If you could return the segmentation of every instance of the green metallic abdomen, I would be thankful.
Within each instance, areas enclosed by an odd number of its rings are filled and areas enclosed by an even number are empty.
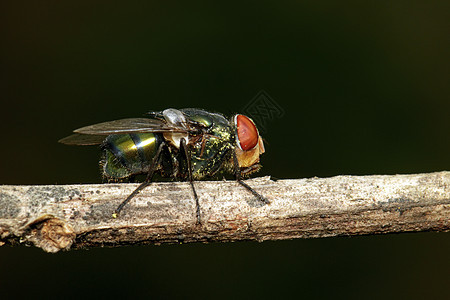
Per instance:
[[[111,135],[107,137],[102,147],[105,152],[103,163],[103,167],[104,175],[108,178],[120,179],[128,177],[132,175],[147,172],[160,144],[161,144],[163,139],[160,133],[139,133],[137,134],[131,134]]]

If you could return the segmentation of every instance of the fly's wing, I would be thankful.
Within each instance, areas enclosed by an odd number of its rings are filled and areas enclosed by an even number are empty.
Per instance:
[[[170,125],[165,122],[165,121],[157,119],[137,118],[131,118],[127,119],[124,119],[107,122],[100,123],[84,127],[74,130],[75,133],[83,134],[96,135],[110,135],[115,134],[138,133],[165,132],[184,132],[188,131],[184,128]]]
[[[186,128],[167,123],[163,120],[159,119],[139,118],[130,118],[128,119],[124,119],[100,123],[84,127],[74,130],[75,134],[62,139],[58,142],[71,145],[94,145],[102,143],[106,136],[116,134],[141,133],[166,132],[188,132]]]
[[[102,135],[89,135],[81,134],[75,133],[77,134],[74,134],[59,140],[58,142],[61,143],[68,145],[96,145],[100,144],[104,141],[106,137]]]

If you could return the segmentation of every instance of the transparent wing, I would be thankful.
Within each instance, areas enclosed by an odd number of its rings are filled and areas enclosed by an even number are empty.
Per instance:
[[[74,134],[59,140],[58,142],[61,143],[68,145],[96,145],[100,144],[104,141],[106,137],[103,135],[92,135],[78,134]]]
[[[187,132],[187,129],[185,128],[167,124],[164,120],[143,118],[131,118],[127,119],[124,119],[107,122],[100,123],[84,127],[74,130],[75,133],[86,135],[107,135],[116,134],[137,133],[160,132]]]

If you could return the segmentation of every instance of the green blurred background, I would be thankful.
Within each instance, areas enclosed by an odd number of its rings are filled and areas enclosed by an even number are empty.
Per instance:
[[[258,175],[272,175],[279,178],[323,177],[344,174],[362,175],[430,172],[450,169],[449,29],[449,1],[311,1],[186,2],[170,1],[130,1],[120,4],[109,1],[12,1],[0,4],[0,73],[1,125],[2,139],[0,167],[0,184],[42,184],[101,183],[98,167],[99,150],[94,147],[70,147],[55,143],[76,128],[98,122],[127,117],[140,117],[144,112],[166,108],[199,107],[231,115],[242,110],[260,90],[265,90],[285,112],[282,118],[270,120],[264,135],[267,151],[262,158],[263,168]],[[416,233],[393,235],[266,242],[148,246],[73,251],[51,255],[34,248],[0,247],[0,288],[2,296],[26,295],[41,299],[61,294],[68,298],[90,297],[211,298],[271,298],[275,297],[385,299],[428,299],[448,297],[450,233]]]

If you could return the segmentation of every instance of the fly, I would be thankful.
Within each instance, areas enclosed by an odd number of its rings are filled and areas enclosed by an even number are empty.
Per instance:
[[[229,121],[221,114],[193,108],[179,109],[170,108],[162,111],[147,113],[146,118],[132,118],[100,123],[76,129],[72,135],[58,141],[68,145],[100,145],[103,152],[101,163],[103,176],[108,180],[126,180],[140,174],[146,175],[145,179],[115,210],[112,217],[118,217],[123,208],[130,200],[151,183],[155,174],[179,180],[189,180],[195,198],[197,223],[200,223],[201,215],[198,198],[193,181],[215,176],[220,172],[233,174],[238,183],[242,185],[262,202],[268,205],[269,201],[244,182],[242,178],[260,169],[259,158],[265,151],[262,139],[254,122],[246,115],[236,114]]]

